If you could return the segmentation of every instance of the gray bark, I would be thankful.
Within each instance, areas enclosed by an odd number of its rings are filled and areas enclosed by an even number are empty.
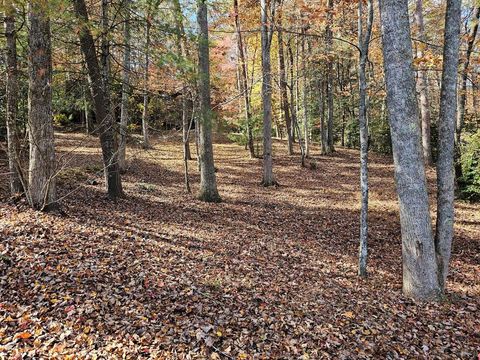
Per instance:
[[[290,82],[289,86],[290,96],[291,121],[292,142],[295,143],[295,133],[297,125],[297,107],[298,103],[296,97],[296,92],[295,67],[294,56],[292,46],[292,39],[290,38],[287,43],[286,49],[288,54],[288,66],[290,78],[289,77]]]
[[[392,139],[396,186],[399,202],[402,239],[403,274],[403,291],[405,295],[417,299],[434,299],[438,297],[440,292],[437,276],[437,269],[429,206],[424,163],[421,145],[421,133],[419,125],[413,65],[411,37],[408,10],[408,0],[380,0],[380,12],[388,111]]]
[[[334,103],[333,94],[334,90],[333,77],[333,61],[332,57],[333,33],[331,28],[333,24],[333,14],[334,4],[333,0],[328,0],[327,26],[326,29],[326,49],[329,58],[327,62],[327,130],[327,140],[326,153],[332,153],[334,150],[333,128],[334,114]]]
[[[301,163],[302,167],[305,166],[305,150],[303,141],[301,137],[301,132],[299,127],[297,113],[298,115],[298,81],[295,80],[294,71],[294,59],[293,50],[290,41],[288,47],[290,71],[290,89],[291,101],[290,101],[292,117],[292,139],[294,142],[295,136],[295,129],[298,135],[298,140],[301,153]],[[298,65],[297,67],[297,74],[298,72]],[[293,90],[296,89],[296,91]]]
[[[262,99],[263,121],[263,178],[262,182],[263,186],[268,186],[277,185],[273,173],[272,148],[272,138],[271,134],[272,122],[272,101],[271,58],[270,52],[271,46],[273,21],[270,19],[274,17],[275,0],[270,0],[267,4],[267,0],[261,0],[260,4],[261,8],[261,33],[262,55]],[[272,10],[270,12],[267,6],[271,5]]]
[[[286,71],[284,49],[283,32],[281,28],[282,26],[282,10],[280,9],[278,16],[279,27],[277,32],[278,40],[278,48],[279,70],[279,80],[281,99],[282,104],[281,109],[283,110],[287,132],[288,148],[288,154],[291,155],[293,154],[293,150],[292,121],[290,109],[290,105],[288,100],[288,96],[286,75]]]
[[[101,145],[108,195],[112,200],[123,195],[121,180],[118,163],[118,157],[115,139],[115,121],[113,117],[110,113],[109,101],[108,99],[109,95],[105,91],[100,67],[96,52],[94,40],[88,25],[89,21],[86,6],[84,0],[74,0],[74,10],[80,26],[79,33],[80,46],[86,62],[90,80],[90,84],[97,122],[98,124],[96,131],[98,131]]]
[[[447,6],[445,20],[442,84],[440,98],[440,113],[438,125],[438,148],[437,171],[437,216],[435,242],[435,246],[438,269],[438,280],[441,290],[444,290],[447,276],[453,237],[455,176],[454,167],[455,139],[455,124],[457,109],[457,72],[459,61],[461,12],[461,0],[447,0]]]
[[[458,108],[456,126],[456,142],[459,147],[461,138],[461,134],[464,124],[465,111],[466,99],[466,93],[468,74],[468,70],[470,62],[470,58],[473,51],[474,46],[476,37],[478,30],[480,14],[480,6],[477,6],[474,13],[474,16],[468,37],[467,51],[466,52],[465,59],[462,66],[461,89],[458,99]]]
[[[308,120],[309,115],[308,112],[308,83],[307,64],[306,59],[305,38],[304,34],[301,41],[301,50],[302,54],[301,58],[302,63],[303,77],[302,93],[303,119],[305,150],[305,156],[307,159],[310,155],[309,127]],[[302,29],[303,34],[305,31],[305,29]]]
[[[204,201],[209,202],[217,202],[221,201],[217,188],[216,177],[214,165],[212,138],[212,127],[213,115],[211,107],[210,88],[209,42],[208,29],[208,20],[206,0],[197,0],[198,11],[197,16],[199,31],[198,49],[199,65],[198,70],[200,106],[199,123],[199,148],[200,170],[201,181],[200,186],[199,198]]]
[[[89,105],[87,95],[87,90],[84,86],[83,91],[83,106],[85,125],[85,132],[88,136],[90,133],[90,128],[89,109]]]
[[[131,60],[131,50],[130,11],[131,11],[130,6],[131,0],[125,0],[124,37],[125,49],[123,62],[122,81],[121,108],[120,123],[120,127],[119,156],[118,154],[119,167],[121,171],[126,171],[126,152],[127,130],[129,115],[129,104],[130,82]]]
[[[421,120],[422,136],[422,144],[424,160],[427,165],[432,165],[431,138],[431,121],[428,88],[428,79],[427,72],[423,67],[418,70],[417,87],[419,95]],[[423,0],[416,0],[416,6],[414,14],[415,23],[417,28],[419,39],[422,41],[426,41],[425,34],[423,16]],[[416,56],[419,58],[423,58],[423,49],[424,43],[420,43],[417,48]]]
[[[56,191],[55,174],[56,168],[52,108],[52,90],[51,86],[52,76],[52,65],[50,21],[45,3],[30,1],[28,10],[29,30],[28,36],[29,46],[29,68],[28,117],[30,152],[28,199],[33,208],[41,210],[48,210],[56,205]]]
[[[144,49],[145,53],[145,57],[143,79],[143,100],[142,123],[143,147],[146,148],[150,148],[149,132],[148,115],[149,115],[148,110],[149,97],[148,90],[150,58],[150,40],[151,18],[151,14],[150,3],[148,2],[147,6],[145,24],[145,47]]]
[[[327,137],[325,120],[325,81],[320,79],[318,85],[319,101],[320,123],[321,146],[321,154],[324,155],[327,153]]]
[[[18,132],[17,118],[18,104],[18,68],[17,64],[16,35],[15,20],[16,12],[11,0],[4,0],[4,8],[5,14],[4,21],[4,25],[6,41],[5,55],[6,71],[6,109],[7,145],[9,171],[10,175],[9,179],[11,195],[24,192],[23,184],[24,183],[19,155],[20,147]]]
[[[192,160],[189,141],[189,119],[188,115],[189,109],[194,105],[189,101],[188,83],[185,77],[185,72],[183,68],[181,68],[180,73],[183,82],[182,99],[182,122],[183,144],[184,161]],[[188,53],[185,32],[183,22],[183,15],[181,6],[179,0],[173,0],[174,11],[175,15],[175,20],[177,35],[177,46],[179,55],[185,59],[188,59]],[[188,175],[186,175],[187,179]]]
[[[109,0],[101,0],[101,23],[102,31],[100,39],[101,51],[101,69],[103,85],[105,95],[104,102],[105,100],[105,105],[109,112],[113,115],[111,107],[110,90],[111,83],[110,74],[110,42],[109,35],[110,31],[109,18]]]
[[[233,3],[235,18],[235,27],[237,35],[237,44],[238,52],[240,63],[240,72],[239,76],[240,84],[240,88],[243,93],[244,101],[246,122],[247,134],[247,143],[251,159],[255,157],[253,138],[251,119],[251,108],[249,92],[248,85],[248,77],[247,64],[245,56],[243,40],[239,16],[239,11],[238,0],[234,0]]]
[[[360,140],[360,177],[361,199],[360,228],[359,263],[358,274],[364,278],[367,274],[368,238],[368,194],[369,190],[368,179],[368,133],[367,110],[367,91],[366,66],[368,58],[369,48],[373,23],[373,7],[372,0],[368,0],[368,6],[367,13],[368,18],[364,36],[363,13],[363,3],[359,0],[358,11],[358,23],[359,63],[359,118]]]

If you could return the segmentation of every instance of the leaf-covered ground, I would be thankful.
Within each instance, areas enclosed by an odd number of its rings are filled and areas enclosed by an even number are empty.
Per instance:
[[[247,154],[239,145],[222,143],[215,146],[218,183],[223,202],[219,204],[202,203],[184,192],[180,144],[174,137],[157,140],[153,150],[130,149],[130,167],[123,180],[127,197],[113,204],[105,199],[97,139],[78,134],[58,134],[59,162],[67,167],[61,172],[59,188],[63,212],[46,214],[29,210],[25,204],[3,199],[0,211],[0,358],[13,359],[122,359],[216,359],[429,358],[475,358],[480,349],[480,206],[458,201],[453,255],[446,299],[440,303],[415,303],[401,295],[401,248],[398,216],[391,163],[387,157],[371,155],[370,251],[369,278],[361,281],[356,275],[359,202],[357,152],[343,149],[328,157],[316,156],[317,170],[300,168],[298,156],[286,156],[283,143],[275,144],[275,173],[281,185],[278,189],[260,187],[261,159],[248,159]],[[190,161],[192,188],[196,191],[199,178],[195,161]],[[431,191],[434,185],[433,171],[429,170]],[[2,187],[5,191],[6,178],[2,177]],[[1,172],[6,172],[3,158]]]

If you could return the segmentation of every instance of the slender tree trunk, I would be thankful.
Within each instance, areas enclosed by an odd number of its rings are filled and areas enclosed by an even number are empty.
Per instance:
[[[327,141],[325,121],[325,81],[323,80],[319,80],[319,104],[320,120],[320,124],[321,146],[321,154],[324,155],[327,153]]]
[[[277,32],[278,36],[278,48],[279,70],[279,76],[281,100],[282,105],[281,108],[283,109],[286,127],[287,131],[288,149],[288,154],[292,156],[293,152],[292,122],[288,97],[286,74],[285,60],[283,39],[282,22],[282,10],[280,9],[278,16],[279,27]]]
[[[423,154],[426,165],[432,165],[431,136],[430,130],[431,126],[428,84],[428,79],[427,72],[421,64],[418,72],[417,85],[420,101],[421,124],[422,132],[422,142]],[[418,31],[418,35],[421,41],[426,41],[425,34],[423,16],[423,0],[416,0],[416,6],[414,16],[416,26]],[[422,58],[424,54],[423,53],[424,42],[417,45],[417,58]]]
[[[294,65],[295,67],[293,51],[291,43],[291,39],[287,43],[287,48],[289,63],[288,61],[290,76],[290,100],[291,116],[292,142],[295,143],[295,132],[298,125],[297,110],[296,91],[295,70]],[[298,134],[299,138],[299,144],[301,141],[300,134]]]
[[[418,114],[413,66],[411,38],[408,11],[408,0],[380,0],[380,11],[385,75],[387,94],[387,101],[391,131],[395,172],[395,177],[400,209],[400,221],[402,237],[403,271],[403,291],[405,295],[418,299],[434,299],[438,297],[440,292],[437,276],[437,268],[428,198],[424,163],[421,145],[421,133]]]
[[[120,132],[119,153],[118,157],[119,165],[121,171],[126,171],[126,153],[127,131],[129,112],[130,77],[131,57],[131,42],[130,19],[130,4],[131,0],[125,0],[124,39],[125,45],[125,49],[123,62],[122,81],[121,109],[120,122]]]
[[[110,33],[109,14],[109,4],[110,0],[101,0],[101,21],[102,31],[100,44],[101,46],[101,69],[103,85],[105,95],[104,102],[105,100],[105,105],[109,112],[111,112],[111,100],[110,96],[111,92],[110,85],[111,87],[110,80],[110,41],[109,37]]]
[[[28,198],[32,207],[41,210],[48,210],[56,205],[56,189],[55,174],[56,168],[52,108],[52,91],[51,87],[52,73],[51,41],[49,11],[44,2],[30,1],[28,7],[29,31],[28,35],[29,45],[29,82],[28,105],[28,117],[30,152],[29,181],[28,190],[29,194]]]
[[[83,88],[83,107],[85,122],[85,132],[88,136],[90,133],[90,126],[89,111],[89,107],[87,95],[87,90],[84,86]]]
[[[298,91],[298,80],[295,80],[294,71],[294,65],[297,69],[297,75],[298,73],[298,62],[295,63],[295,60],[292,47],[290,41],[288,44],[288,48],[290,67],[290,80],[291,98],[292,122],[292,140],[296,139],[295,138],[295,130],[298,135],[298,141],[300,149],[301,155],[301,164],[303,168],[305,165],[305,149],[298,120],[298,100],[299,96]]]
[[[480,5],[475,8],[474,16],[468,37],[467,49],[463,63],[461,75],[461,88],[460,93],[458,99],[458,108],[456,126],[456,142],[458,149],[459,147],[461,138],[461,134],[464,124],[466,97],[467,84],[469,64],[470,64],[470,58],[473,51],[476,37],[478,30],[480,14]]]
[[[79,34],[80,46],[86,62],[89,75],[92,95],[98,126],[96,130],[99,134],[102,151],[108,195],[112,200],[123,195],[115,138],[115,121],[110,112],[108,97],[103,86],[102,75],[97,56],[93,37],[89,29],[88,23],[89,23],[87,10],[84,0],[74,0],[74,10],[80,26],[78,34]]]
[[[239,17],[239,13],[238,0],[234,0],[233,2],[235,18],[235,25],[237,36],[237,42],[238,52],[240,63],[240,82],[244,97],[245,107],[246,124],[247,132],[247,143],[251,159],[255,157],[254,145],[253,140],[253,135],[251,127],[251,107],[249,94],[248,87],[248,77],[247,64],[245,56],[244,49],[243,39]]]
[[[367,91],[366,66],[368,58],[369,48],[373,23],[373,7],[372,0],[368,0],[368,18],[364,36],[363,13],[363,3],[359,0],[358,11],[358,40],[360,53],[359,60],[359,118],[360,140],[360,177],[361,199],[360,230],[359,261],[359,265],[358,274],[364,278],[367,274],[368,238],[368,194],[369,190],[368,177],[368,133],[367,110]]]
[[[6,67],[6,109],[7,145],[10,178],[10,190],[12,195],[24,192],[24,182],[22,174],[21,164],[19,155],[20,147],[18,132],[17,118],[18,106],[18,69],[17,64],[16,35],[15,20],[16,12],[11,0],[4,0],[4,8],[5,14],[4,21],[4,25],[6,41],[5,57]]]
[[[200,33],[199,34],[198,54],[199,58],[199,72],[198,76],[199,82],[200,109],[199,120],[199,140],[200,172],[201,178],[199,198],[204,201],[209,202],[217,202],[221,201],[217,188],[215,169],[214,164],[212,140],[212,125],[213,115],[211,107],[210,90],[210,74],[209,51],[208,21],[206,0],[197,0],[198,9],[197,16],[197,20]]]
[[[302,57],[301,55],[302,63],[303,79],[302,94],[303,100],[302,98],[303,112],[304,138],[305,144],[305,154],[306,158],[310,158],[310,150],[309,131],[308,116],[309,118],[308,109],[308,79],[307,68],[305,44],[305,28],[302,29],[303,34],[301,42],[301,47]]]
[[[149,131],[148,117],[149,115],[148,109],[149,99],[149,77],[150,55],[150,40],[151,18],[151,13],[150,4],[148,4],[146,13],[145,34],[145,58],[143,80],[144,83],[143,96],[142,127],[143,143],[143,148],[150,148]]]
[[[192,105],[191,118],[187,129],[183,136],[184,154],[184,179],[186,191],[191,194],[191,190],[189,178],[189,167],[187,153],[185,149],[189,149],[188,144],[186,148],[186,145],[188,142],[190,131],[195,119],[195,114],[194,101],[192,101]],[[189,156],[189,151],[188,154]]]
[[[334,90],[333,77],[333,61],[331,51],[332,53],[333,37],[332,27],[333,25],[333,14],[334,4],[333,0],[328,0],[327,26],[326,29],[326,46],[328,55],[327,68],[327,136],[327,143],[326,152],[331,154],[334,150],[333,128],[334,114],[334,103],[333,94]]]
[[[271,186],[276,184],[273,174],[272,147],[272,138],[271,134],[272,122],[272,103],[271,70],[271,57],[270,52],[272,36],[271,25],[269,29],[269,23],[272,23],[270,17],[274,17],[275,0],[260,0],[261,12],[261,33],[262,55],[262,73],[263,77],[262,84],[262,97],[263,119],[263,178],[262,182],[263,186]],[[272,9],[269,15],[268,5],[271,5]]]
[[[192,160],[189,139],[189,116],[188,118],[189,108],[192,108],[193,104],[190,104],[188,86],[185,70],[181,67],[180,74],[183,82],[182,99],[182,129],[184,142],[183,143],[184,160]],[[183,13],[179,0],[173,0],[177,37],[177,46],[179,54],[185,61],[188,57],[188,53],[185,32],[183,22]]]
[[[461,0],[447,0],[447,6],[445,20],[442,84],[440,99],[440,113],[438,127],[437,190],[437,215],[435,245],[436,256],[438,267],[438,279],[441,290],[444,291],[450,258],[453,236],[454,214],[454,201],[455,181],[454,164],[455,142],[455,123],[457,108],[457,72],[459,61],[461,15]]]

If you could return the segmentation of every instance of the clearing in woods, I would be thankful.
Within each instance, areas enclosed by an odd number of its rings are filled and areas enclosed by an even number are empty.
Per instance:
[[[277,188],[261,188],[261,159],[248,159],[248,152],[234,143],[219,143],[214,148],[219,190],[224,201],[219,204],[205,204],[184,192],[181,144],[177,137],[155,139],[153,150],[129,149],[129,168],[123,179],[127,197],[115,203],[105,200],[98,139],[80,134],[57,134],[58,160],[67,167],[61,172],[58,186],[63,213],[40,213],[12,201],[0,208],[0,355],[9,358],[24,352],[31,358],[93,358],[224,359],[402,357],[474,358],[480,348],[480,206],[458,201],[456,205],[455,237],[446,300],[440,303],[415,303],[402,297],[401,242],[392,166],[389,158],[371,154],[370,195],[369,278],[361,281],[356,275],[359,213],[359,157],[357,151],[340,149],[331,156],[319,156],[318,147],[313,149],[317,170],[300,168],[299,155],[287,156],[284,143],[274,144],[274,172],[281,186]],[[196,162],[190,161],[192,190],[197,191],[199,179]],[[434,193],[434,171],[429,169],[430,194]],[[6,171],[3,157],[1,173]]]

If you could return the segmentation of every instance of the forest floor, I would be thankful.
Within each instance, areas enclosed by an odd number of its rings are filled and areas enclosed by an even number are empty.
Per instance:
[[[129,149],[129,168],[123,179],[126,198],[114,203],[105,199],[98,139],[80,134],[57,134],[58,161],[64,165],[58,187],[62,208],[62,213],[42,213],[29,210],[25,203],[3,198],[0,212],[0,358],[13,359],[102,359],[248,359],[457,358],[474,359],[480,350],[480,204],[456,203],[455,239],[446,299],[439,303],[415,303],[402,296],[401,244],[398,214],[391,161],[388,157],[371,154],[370,200],[369,277],[364,281],[356,275],[359,220],[359,172],[357,151],[340,149],[331,156],[318,156],[318,148],[312,149],[318,169],[300,168],[298,155],[287,157],[284,143],[275,142],[274,172],[281,186],[277,188],[260,187],[262,160],[249,158],[241,146],[229,143],[216,144],[214,148],[219,190],[224,202],[217,204],[202,203],[184,191],[180,143],[177,137],[157,139],[152,150]],[[199,178],[195,161],[190,161],[192,190],[197,191]],[[434,192],[434,170],[428,170],[430,191]],[[6,172],[4,156],[0,173]]]

